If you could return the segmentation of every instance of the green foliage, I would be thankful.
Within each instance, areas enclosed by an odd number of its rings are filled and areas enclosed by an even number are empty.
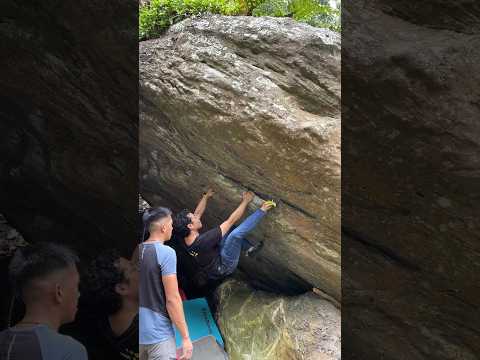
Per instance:
[[[283,17],[290,16],[297,21],[304,22],[316,27],[327,28],[338,32],[341,30],[340,21],[340,11],[332,8],[328,5],[328,1],[318,0],[266,0],[255,8],[252,12],[252,15],[257,16],[266,16]]]
[[[249,13],[251,15],[253,10],[261,4],[265,2],[265,0],[244,0],[246,4],[246,7],[248,11],[248,15]]]
[[[340,15],[340,11],[332,8],[328,5],[322,4],[317,0],[292,0],[289,6],[289,10],[293,16],[294,19],[301,22],[304,22],[316,27],[327,28],[338,32],[341,30]]]
[[[266,0],[255,8],[253,9],[252,14],[254,16],[265,16],[282,17],[287,17],[290,13],[288,9],[288,4],[289,6],[288,0]]]
[[[187,17],[205,12],[227,15],[238,15],[248,13],[247,4],[244,0],[151,0],[150,4],[141,7],[139,14],[139,40],[156,37],[176,22],[180,21]]]
[[[143,39],[155,37],[159,35],[163,31],[174,23],[175,17],[175,13],[172,7],[167,5],[165,1],[152,0],[149,5],[141,7],[139,13],[139,38]]]
[[[144,6],[140,7],[139,20],[139,40],[157,37],[164,31],[173,24],[190,16],[207,12],[212,13],[226,15],[237,15],[270,16],[281,17],[292,16],[296,21],[304,22],[316,27],[328,28],[335,31],[340,31],[340,11],[332,8],[322,0],[151,0],[149,4]]]

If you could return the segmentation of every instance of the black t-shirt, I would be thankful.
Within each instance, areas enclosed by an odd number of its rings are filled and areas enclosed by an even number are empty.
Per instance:
[[[138,314],[133,320],[131,324],[124,333],[117,337],[112,331],[108,318],[105,318],[97,324],[98,329],[101,335],[98,338],[98,344],[100,345],[99,352],[103,351],[103,356],[96,356],[96,355],[89,357],[90,360],[99,359],[112,359],[116,358],[121,359],[135,360],[139,359],[139,347],[138,343],[139,335],[139,325]]]
[[[77,323],[75,327],[69,331],[65,331],[78,340],[87,348],[89,360],[104,360],[108,359],[131,360],[139,360],[139,347],[138,343],[139,335],[139,331],[138,314],[133,320],[130,326],[122,335],[116,336],[112,331],[108,317],[104,317],[96,319],[91,319]]]
[[[215,265],[219,259],[220,255],[220,244],[222,237],[221,228],[218,226],[199,235],[190,246],[186,246],[186,250],[191,256],[195,257],[198,264],[200,266],[207,269]]]

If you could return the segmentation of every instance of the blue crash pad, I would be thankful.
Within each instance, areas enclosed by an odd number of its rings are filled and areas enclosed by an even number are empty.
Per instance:
[[[185,316],[189,331],[190,338],[192,342],[209,335],[213,336],[222,348],[225,346],[219,330],[213,317],[207,302],[205,298],[198,298],[195,299],[183,301],[183,305]],[[177,348],[181,347],[182,342],[180,332],[175,328],[175,335]]]

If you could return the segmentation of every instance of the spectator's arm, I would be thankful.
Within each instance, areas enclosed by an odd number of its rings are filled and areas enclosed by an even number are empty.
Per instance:
[[[176,254],[173,249],[166,247],[166,254],[162,258],[160,266],[162,273],[162,277],[161,277],[164,289],[165,295],[166,309],[170,318],[180,332],[182,339],[183,354],[181,359],[190,359],[192,355],[192,344],[189,338],[188,328],[185,319],[182,301],[179,292],[176,271],[177,263]]]
[[[188,354],[191,356],[192,350],[192,344],[190,339],[187,325],[185,319],[182,301],[179,293],[176,273],[170,275],[162,276],[162,280],[165,292],[166,302],[166,308],[170,318],[181,334],[183,351],[185,358],[189,359]]]

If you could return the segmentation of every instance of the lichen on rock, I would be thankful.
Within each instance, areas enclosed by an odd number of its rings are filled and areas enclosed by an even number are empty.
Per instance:
[[[226,341],[226,347],[231,360],[253,359],[274,360],[315,360],[322,359],[329,360],[340,359],[340,310],[331,303],[311,292],[302,295],[290,297],[277,295],[261,291],[256,291],[243,282],[236,280],[230,280],[222,284],[217,290],[216,296],[218,300],[217,319],[219,326]]]

